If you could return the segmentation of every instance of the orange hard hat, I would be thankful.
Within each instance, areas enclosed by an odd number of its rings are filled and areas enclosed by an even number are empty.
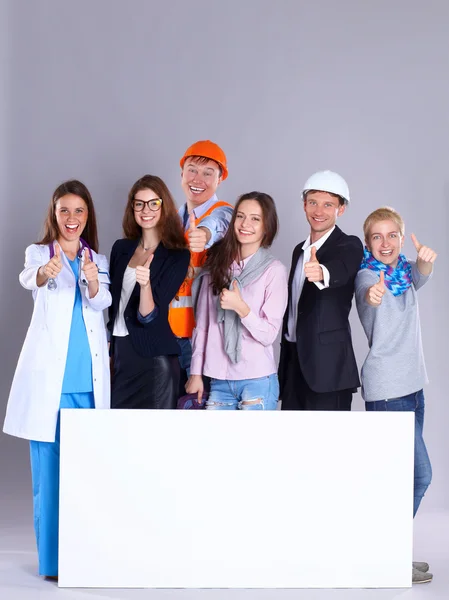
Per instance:
[[[209,140],[201,140],[203,141],[198,141],[190,146],[186,151],[180,161],[180,166],[182,168],[187,158],[191,156],[198,156],[210,159],[218,163],[222,171],[222,180],[226,179],[228,175],[227,162],[226,156],[222,149],[215,143]]]

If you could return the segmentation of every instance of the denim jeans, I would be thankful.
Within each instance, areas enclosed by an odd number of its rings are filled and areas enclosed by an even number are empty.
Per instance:
[[[276,410],[279,394],[279,386],[277,374],[258,378],[239,380],[229,380],[211,379],[211,390],[206,405],[206,409],[213,410]]]
[[[415,516],[424,495],[431,482],[432,476],[432,468],[423,437],[424,414],[425,406],[423,389],[406,396],[391,399],[365,403],[367,411],[414,411],[415,415],[415,432],[414,455],[414,501],[413,516]]]
[[[187,375],[187,379],[190,375],[190,367],[192,355],[192,351],[191,340],[190,338],[177,338],[177,341],[180,348],[179,362],[182,370],[186,371]]]

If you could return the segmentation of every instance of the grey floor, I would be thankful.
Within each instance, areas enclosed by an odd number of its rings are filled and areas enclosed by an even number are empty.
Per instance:
[[[30,499],[28,495],[29,490],[22,489],[19,495],[13,493],[14,483],[10,489],[2,485],[0,523],[0,600],[49,600],[55,598],[71,600],[142,599],[190,600],[194,598],[202,600],[264,600],[274,598],[282,600],[300,599],[315,600],[357,600],[391,600],[397,598],[420,600],[449,599],[449,513],[428,514],[423,511],[415,520],[415,560],[423,559],[431,563],[434,579],[433,583],[415,586],[411,589],[397,590],[350,589],[336,590],[296,590],[212,589],[193,590],[189,589],[117,590],[59,589],[55,583],[44,581],[36,575],[36,556],[32,526]]]
[[[431,565],[434,576],[434,582],[402,590],[372,589],[324,589],[320,590],[302,589],[269,589],[265,590],[245,589],[139,589],[135,590],[113,589],[59,589],[55,583],[45,581],[37,576],[37,561],[32,520],[31,488],[27,447],[19,441],[6,443],[5,436],[0,436],[0,600],[49,600],[57,598],[61,600],[154,599],[181,600],[266,600],[270,599],[289,600],[391,600],[400,598],[406,600],[449,600],[449,512],[439,513],[426,512],[426,501],[415,519],[414,546],[415,560],[427,560]]]

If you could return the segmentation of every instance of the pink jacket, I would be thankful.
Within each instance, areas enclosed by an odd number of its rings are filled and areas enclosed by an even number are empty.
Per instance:
[[[238,380],[258,378],[276,373],[277,369],[273,351],[273,344],[280,330],[288,299],[287,270],[280,261],[276,260],[271,263],[260,277],[241,290],[242,297],[251,310],[247,316],[241,319],[243,326],[241,345],[241,359],[238,364],[233,364],[225,353],[223,344],[222,325],[217,322],[217,307],[218,298],[212,294],[209,274],[204,275],[196,310],[196,325],[192,339],[193,351],[190,371],[192,375],[206,375],[212,378],[226,380]],[[235,261],[231,268],[237,275],[241,268]],[[245,259],[244,264],[252,258]]]

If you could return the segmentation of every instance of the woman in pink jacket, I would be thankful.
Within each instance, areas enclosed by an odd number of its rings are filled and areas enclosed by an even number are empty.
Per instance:
[[[185,389],[190,394],[196,393],[200,401],[204,388],[202,376],[211,377],[211,390],[206,405],[206,409],[225,410],[245,409],[250,410],[272,410],[276,408],[279,390],[273,344],[279,332],[287,303],[287,273],[283,264],[272,256],[268,249],[277,234],[278,220],[274,201],[267,193],[251,192],[240,197],[236,205],[229,228],[223,239],[210,248],[203,271],[195,282],[193,292],[195,308],[196,324],[192,339],[193,351],[190,376]]]

